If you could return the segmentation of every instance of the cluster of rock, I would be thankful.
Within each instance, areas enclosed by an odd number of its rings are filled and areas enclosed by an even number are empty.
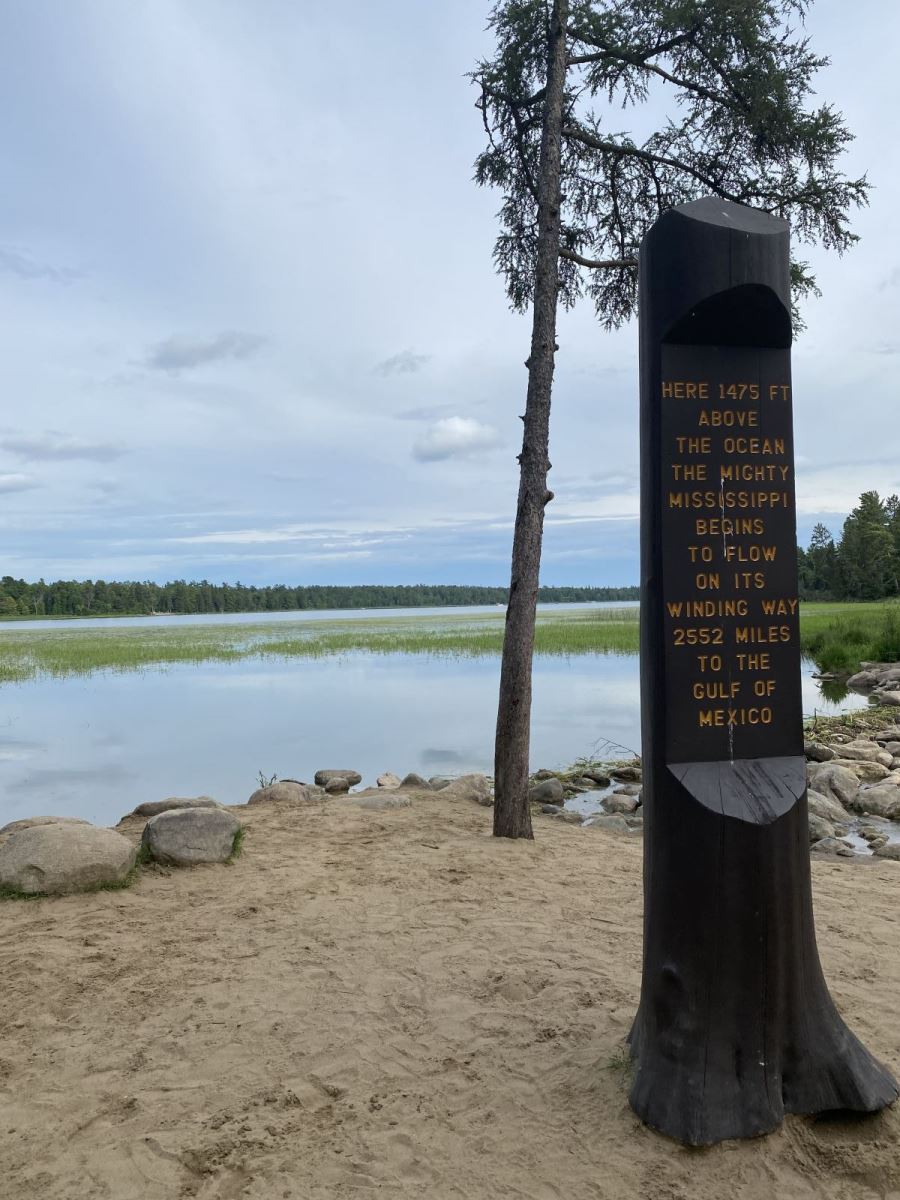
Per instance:
[[[138,861],[139,847],[122,833],[75,818],[40,816],[12,822],[0,829],[0,890],[19,895],[60,895],[127,885]],[[148,817],[141,836],[140,857],[170,867],[225,862],[232,856],[241,824],[234,815],[210,797],[174,798],[139,805],[132,815]]]
[[[350,789],[363,781],[361,775],[356,771],[344,769],[323,769],[315,773],[313,785],[291,779],[276,781],[258,789],[249,797],[248,804],[255,805],[272,802],[307,804],[329,799],[335,804],[348,804],[362,809],[381,810],[409,807],[412,803],[410,792],[442,791],[447,799],[469,800],[484,805],[492,805],[492,792],[490,780],[485,775],[471,774],[458,777],[437,776],[427,779],[412,772],[402,778],[390,772],[378,776],[376,790],[353,794]]]
[[[900,819],[900,726],[890,726],[865,737],[834,733],[825,741],[811,741],[806,744],[810,838],[813,850],[848,855],[854,851],[844,839],[861,816],[890,821]],[[863,820],[855,830],[868,844],[873,854],[882,857],[900,859],[900,843],[890,840],[885,826]]]
[[[532,804],[539,805],[542,813],[553,818],[584,827],[623,833],[640,833],[644,824],[641,811],[641,767],[638,760],[601,767],[586,768],[579,773],[562,775],[543,768],[534,774],[528,797]],[[588,815],[564,807],[566,799],[586,793],[611,788],[601,799],[602,811]]]
[[[846,682],[849,688],[871,694],[881,705],[900,706],[900,663],[861,662],[860,671],[850,677]]]

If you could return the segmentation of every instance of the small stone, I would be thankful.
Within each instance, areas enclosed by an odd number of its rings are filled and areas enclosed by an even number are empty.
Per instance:
[[[382,789],[382,794],[358,795],[345,795],[336,800],[331,807],[336,808],[340,806],[352,806],[366,810],[383,811],[409,807],[413,804],[411,797],[393,789]]]
[[[541,768],[533,774],[533,779],[537,781],[541,781],[547,779],[556,778],[556,773],[546,768]]]
[[[432,790],[429,781],[424,778],[420,775],[415,773],[409,773],[402,780],[400,786],[403,788],[418,790]]]
[[[563,785],[558,778],[552,777],[535,784],[529,789],[528,796],[529,801],[533,803],[559,803],[563,800],[565,793]]]
[[[318,786],[325,787],[329,780],[335,778],[346,778],[348,781],[347,788],[361,783],[362,777],[358,772],[352,770],[340,769],[328,769],[315,772],[314,781]]]
[[[812,844],[810,848],[812,852],[816,852],[822,854],[837,854],[848,849],[845,844],[834,837],[826,837]]]
[[[573,810],[568,810],[563,808],[556,814],[555,819],[564,823],[568,823],[578,825],[582,825],[584,820],[583,814]]]
[[[235,836],[242,826],[235,816],[223,809],[194,808],[166,811],[151,818],[143,830],[142,843],[154,860],[164,865],[177,866],[192,866],[197,864],[224,862],[232,853]]]
[[[599,830],[616,833],[631,833],[628,823],[621,814],[600,814],[590,818],[584,822],[584,828]]]
[[[889,843],[889,838],[883,836],[871,839],[867,839],[868,841],[869,847],[872,852],[883,847]]]
[[[390,789],[400,787],[401,783],[400,777],[391,772],[386,772],[377,777],[376,783],[379,788],[386,788]]]
[[[632,796],[640,796],[642,792],[642,784],[638,783],[625,783],[620,786],[615,788],[613,794],[617,795]]]
[[[547,803],[541,806],[541,813],[548,815],[557,815],[563,812],[563,808],[557,804]]]

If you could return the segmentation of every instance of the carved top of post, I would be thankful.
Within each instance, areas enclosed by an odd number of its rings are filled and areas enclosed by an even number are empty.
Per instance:
[[[766,213],[714,197],[708,197],[670,209],[657,220],[643,239],[640,254],[641,333],[652,341],[686,344],[720,344],[788,347],[791,342],[789,237],[789,222]]]

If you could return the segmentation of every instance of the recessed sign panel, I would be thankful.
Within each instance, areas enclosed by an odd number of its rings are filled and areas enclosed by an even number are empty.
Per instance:
[[[662,345],[660,466],[667,738],[665,755],[669,763],[697,763],[797,755],[803,753],[792,410],[789,350]]]

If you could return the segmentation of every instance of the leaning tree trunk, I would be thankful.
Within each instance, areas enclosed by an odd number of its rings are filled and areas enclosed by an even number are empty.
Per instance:
[[[791,413],[789,235],[786,221],[711,197],[667,212],[650,231],[641,247],[641,668],[644,811],[644,953],[641,1001],[630,1040],[637,1067],[630,1099],[635,1112],[651,1126],[690,1145],[758,1135],[777,1127],[786,1112],[873,1111],[895,1101],[898,1085],[846,1027],[829,994],[819,962],[813,920],[801,693]]]
[[[522,452],[520,456],[520,482],[514,533],[510,588],[503,647],[495,749],[494,836],[533,838],[527,794],[528,784],[533,651],[544,510],[552,495],[547,486],[550,410],[555,351],[560,223],[560,169],[568,0],[554,0],[549,36],[547,83],[538,179],[538,239],[532,333]]]

